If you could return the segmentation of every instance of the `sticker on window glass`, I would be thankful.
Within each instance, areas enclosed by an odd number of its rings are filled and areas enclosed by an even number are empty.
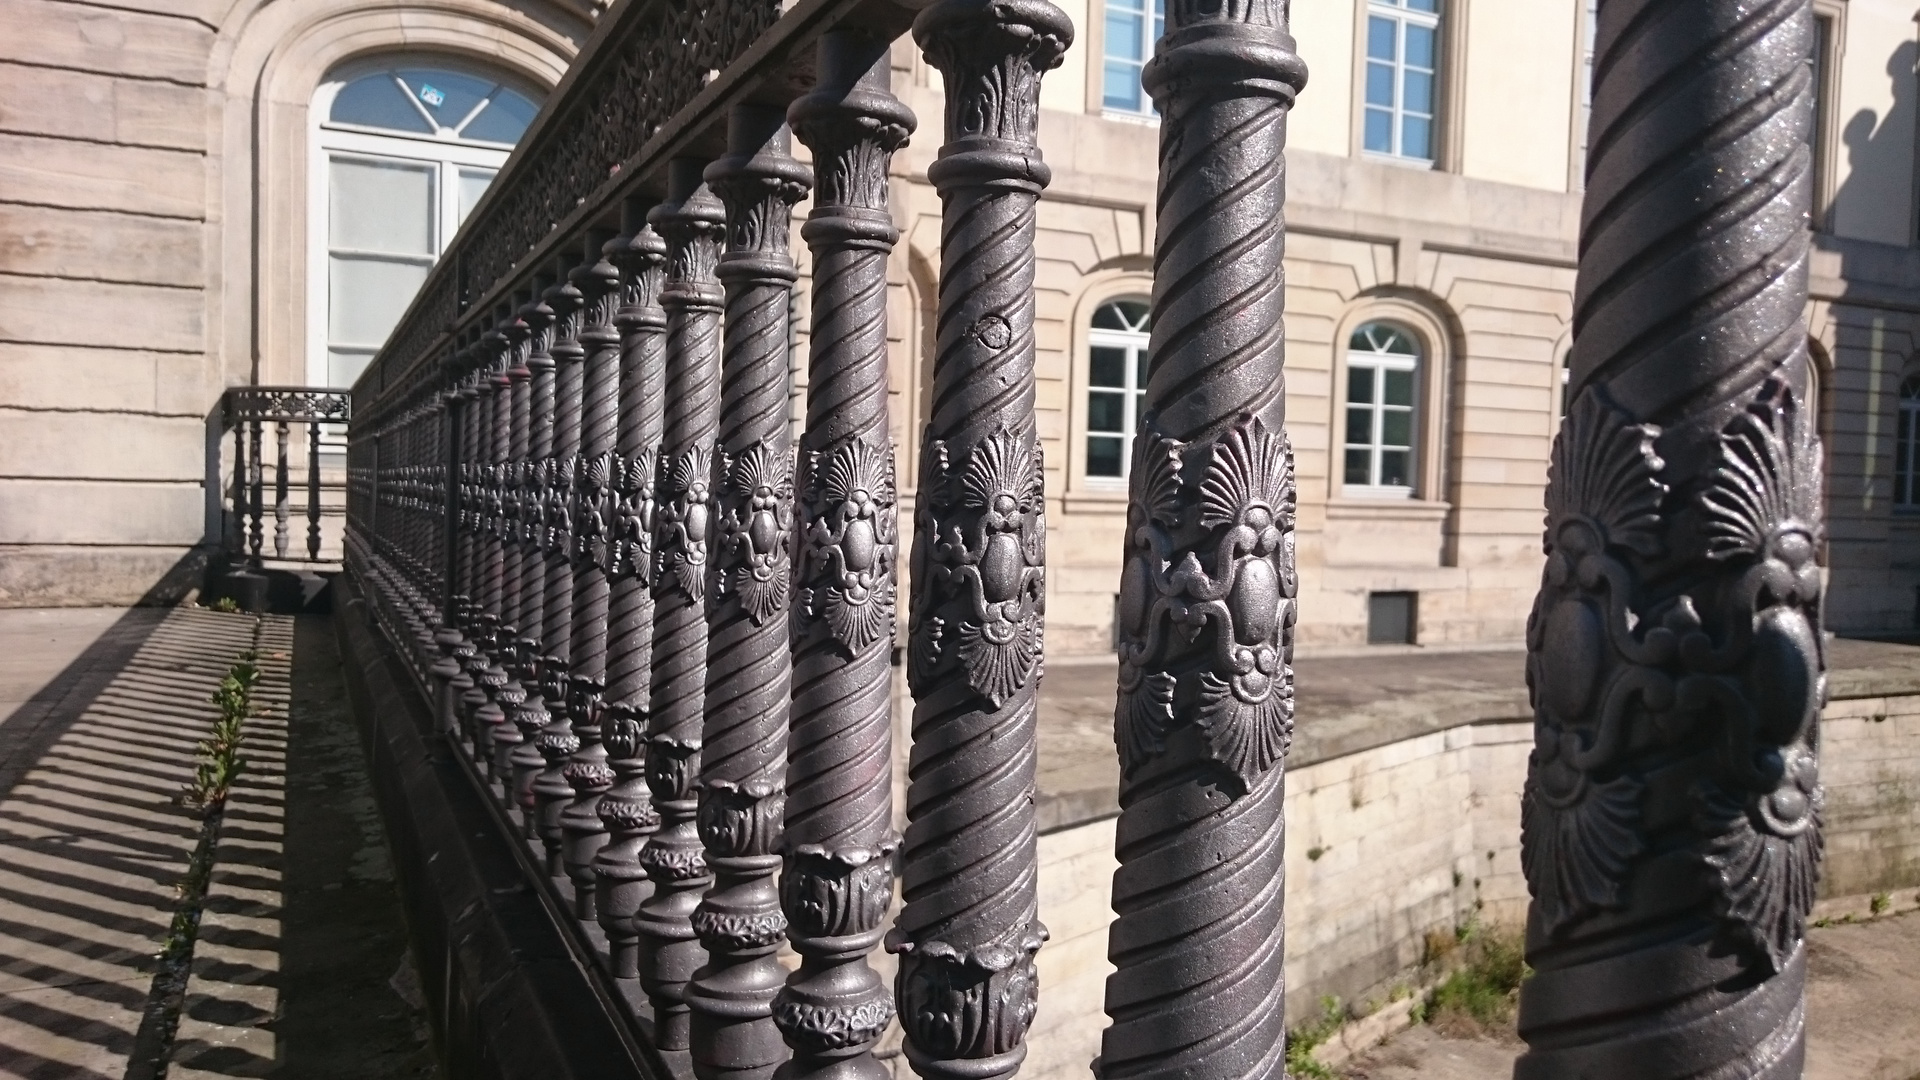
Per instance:
[[[428,84],[423,84],[419,92],[420,99],[430,106],[436,108],[445,103],[445,93]]]

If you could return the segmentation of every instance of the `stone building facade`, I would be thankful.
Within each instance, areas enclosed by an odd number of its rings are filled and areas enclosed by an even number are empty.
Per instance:
[[[539,97],[594,27],[594,0],[0,0],[0,17],[18,29],[0,48],[0,596],[2,604],[122,602],[180,592],[205,528],[205,422],[224,385],[322,381],[329,372],[315,215],[328,212],[320,102],[356,73],[411,65],[457,69]],[[1332,0],[1295,6],[1294,31],[1311,76],[1290,123],[1288,291],[1289,428],[1299,463],[1302,648],[1516,641],[1538,581],[1541,498],[1571,332],[1591,32],[1587,0]],[[1823,43],[1809,70],[1819,87],[1817,245],[1809,319],[1828,454],[1830,623],[1840,630],[1894,632],[1920,626],[1920,370],[1916,365],[1916,30],[1910,10],[1890,0],[1815,0]],[[1055,177],[1039,210],[1039,400],[1049,499],[1049,647],[1058,656],[1107,650],[1124,520],[1126,448],[1146,339],[1158,126],[1137,84],[1162,0],[1061,0],[1079,31],[1075,46],[1043,85],[1042,143]],[[895,50],[897,90],[921,118],[923,131],[895,161],[894,209],[903,234],[892,268],[893,416],[903,481],[918,475],[918,432],[926,407],[941,207],[926,177],[941,111],[939,79],[904,40]]]

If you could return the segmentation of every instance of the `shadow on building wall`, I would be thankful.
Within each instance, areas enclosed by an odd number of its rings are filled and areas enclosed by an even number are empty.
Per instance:
[[[1828,622],[1835,630],[1878,634],[1920,631],[1920,516],[1907,523],[1895,504],[1900,387],[1912,362],[1916,329],[1913,297],[1920,294],[1920,253],[1912,248],[1916,209],[1916,123],[1920,121],[1920,45],[1906,40],[1889,51],[1883,68],[1891,89],[1891,104],[1884,115],[1872,108],[1861,108],[1845,121],[1839,134],[1845,170],[1815,241],[1818,250],[1839,256],[1840,285],[1826,329],[1833,367],[1822,390],[1833,415],[1823,418],[1827,444],[1829,544]]]

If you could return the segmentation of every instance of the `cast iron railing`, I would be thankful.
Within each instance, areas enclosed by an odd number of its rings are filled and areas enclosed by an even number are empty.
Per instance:
[[[352,410],[349,390],[280,386],[246,386],[227,389],[219,406],[217,444],[209,456],[208,490],[221,493],[220,545],[229,563],[273,561],[338,562],[343,509],[328,497],[340,491],[341,479],[327,480],[326,454],[339,454],[337,440],[345,434]],[[232,435],[231,468],[223,468],[219,449]],[[296,512],[304,518],[304,536],[294,537]],[[267,433],[271,432],[271,458],[267,457]],[[270,516],[273,525],[270,538],[266,527]]]
[[[1039,149],[1039,81],[1070,45],[1074,28],[1046,0],[738,0],[698,4],[628,0],[614,7],[354,392],[347,560],[471,769],[529,845],[528,869],[578,920],[577,940],[666,1059],[700,1076],[884,1076],[870,1051],[897,1008],[913,1069],[927,1077],[1012,1077],[1038,1000],[1033,711],[1042,658],[1046,502],[1033,408],[1035,203],[1051,177]],[[1812,714],[1819,696],[1816,449],[1795,398],[1804,357],[1807,0],[1602,0],[1572,413],[1555,451],[1547,570],[1530,667],[1541,732],[1528,791],[1527,872],[1536,897],[1521,1025],[1533,1043],[1523,1075],[1796,1075],[1803,929],[1819,842]],[[1175,0],[1145,81],[1162,117],[1152,342],[1118,602],[1120,815],[1102,1076],[1267,1077],[1283,1071],[1282,765],[1291,731],[1295,484],[1284,413],[1283,149],[1287,112],[1305,80],[1281,0]],[[916,122],[889,90],[891,42],[907,28],[946,84],[942,149],[927,174],[944,206],[936,350],[911,533],[908,672],[914,703],[905,837],[891,832],[889,672],[901,537],[885,410],[888,163]],[[809,195],[812,315],[804,434],[789,446],[790,210]],[[890,994],[866,962],[884,929],[898,874],[902,904],[885,938],[900,970]],[[774,960],[783,939],[802,957],[790,976]]]

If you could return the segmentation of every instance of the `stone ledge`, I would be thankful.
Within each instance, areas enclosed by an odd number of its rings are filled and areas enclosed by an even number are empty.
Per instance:
[[[405,669],[369,623],[357,586],[343,576],[335,619],[352,707],[366,749],[370,775],[391,851],[398,887],[445,1075],[503,1080],[671,1080],[672,1072],[646,1047],[634,1047],[623,1036],[624,1021],[610,1011],[572,952],[546,905],[525,879],[514,852],[445,745],[429,735],[432,719]]]
[[[1296,662],[1298,720],[1286,767],[1297,769],[1423,736],[1464,727],[1532,721],[1532,711],[1524,681],[1524,653],[1510,649],[1406,651],[1299,658]],[[1040,692],[1039,718],[1040,760],[1036,801],[1037,829],[1044,834],[1117,815],[1118,767],[1111,736],[1115,669],[1111,658],[1050,665]],[[1920,644],[1835,637],[1827,642],[1831,701],[1920,695]]]

